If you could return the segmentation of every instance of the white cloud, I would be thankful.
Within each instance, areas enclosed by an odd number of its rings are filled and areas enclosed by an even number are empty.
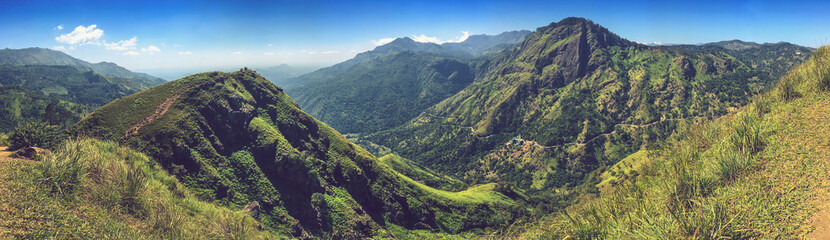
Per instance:
[[[271,47],[273,45],[271,44],[267,44],[268,47]]]
[[[53,29],[55,29],[59,31],[63,29],[64,28],[62,24],[57,26]]]
[[[353,53],[357,53],[358,51],[359,50],[352,49],[348,52]]]
[[[371,41],[375,46],[379,46],[384,45],[391,42],[395,40],[397,38],[380,38],[382,39],[375,40],[371,40]]]
[[[129,56],[133,56],[140,55],[140,53],[135,51],[128,51],[126,52],[125,52],[121,55]]]
[[[414,41],[428,43],[434,43],[438,44],[449,43],[453,43],[462,42],[466,40],[469,36],[469,32],[465,31],[461,31],[463,36],[459,36],[452,40],[442,41],[439,38],[435,37],[430,37],[423,34],[419,35],[413,35],[412,38]]]
[[[161,49],[153,45],[151,45],[146,48],[141,48],[142,53],[143,52],[146,52],[151,55],[155,54],[156,53],[161,51]]]
[[[137,37],[134,37],[128,40],[122,40],[116,43],[103,43],[108,50],[114,50],[123,51],[128,50],[135,49],[137,41]]]
[[[309,51],[305,53],[312,55],[317,54],[317,51]]]
[[[97,25],[93,24],[86,27],[80,25],[71,32],[67,34],[60,35],[60,36],[55,38],[56,41],[72,45],[99,44],[99,40],[103,37],[104,31],[100,29],[97,29]]]
[[[236,51],[231,54],[236,55],[240,55],[244,53],[241,51]]]
[[[336,54],[341,52],[337,50],[332,50],[330,51],[324,51],[320,53],[322,54]]]
[[[468,39],[469,35],[470,36],[469,32],[465,31],[460,31],[462,32],[462,36],[457,37],[455,40],[446,41],[449,42],[455,42],[453,43],[463,42]]]
[[[181,55],[190,55],[193,53],[190,51],[179,51],[178,54]]]
[[[442,42],[436,37],[430,37],[422,34],[420,35],[414,35],[413,34],[412,39],[417,42],[431,43],[435,43],[439,44]]]
[[[276,53],[272,52],[265,52],[264,55],[273,55]]]
[[[66,51],[66,48],[63,46],[54,46],[56,47],[52,47],[51,49],[59,51]]]

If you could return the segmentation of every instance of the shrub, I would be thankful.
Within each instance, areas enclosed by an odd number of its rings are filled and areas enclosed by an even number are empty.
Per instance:
[[[4,133],[0,133],[0,147],[5,146],[9,146],[10,144],[9,140],[9,136],[8,135]]]
[[[793,78],[789,76],[784,76],[786,77],[783,77],[778,85],[778,89],[777,93],[780,99],[784,100],[785,101],[789,101],[794,99],[800,96],[800,95],[795,88],[795,84]]]
[[[28,147],[39,147],[55,151],[68,137],[66,133],[58,126],[54,126],[43,122],[25,122],[27,123],[20,124],[11,134],[9,138],[9,150],[16,150]]]
[[[827,47],[823,47],[818,49],[812,60],[815,64],[813,67],[814,72],[813,74],[817,77],[818,89],[822,91],[826,91],[830,90],[830,65],[827,64],[828,59],[827,55],[828,55],[827,51],[829,51]]]

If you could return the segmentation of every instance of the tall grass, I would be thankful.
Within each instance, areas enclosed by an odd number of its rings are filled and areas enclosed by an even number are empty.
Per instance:
[[[757,153],[763,148],[764,144],[762,133],[763,133],[763,128],[757,115],[749,114],[742,114],[738,121],[735,122],[734,133],[728,138],[732,144],[738,151],[748,155]]]
[[[158,166],[153,166],[146,156],[121,146],[117,143],[86,139],[66,141],[52,156],[33,167],[37,184],[50,196],[60,196],[67,202],[101,209],[102,216],[113,216],[110,221],[120,221],[127,220],[155,238],[171,239],[194,238],[247,239],[268,237],[270,235],[258,231],[252,226],[259,225],[256,221],[245,214],[200,201],[177,180],[165,172]],[[110,227],[113,222],[106,222],[100,226]],[[48,233],[49,229],[40,230]]]
[[[235,214],[230,213],[221,214],[215,218],[214,225],[214,231],[223,239],[230,239],[239,240],[250,239],[253,230],[250,225],[245,223],[246,216],[239,216]]]
[[[50,193],[67,196],[73,194],[80,186],[83,177],[87,174],[85,166],[83,162],[87,155],[78,144],[67,144],[55,154],[45,159],[38,165],[36,165],[36,172],[39,173],[40,181],[48,189]]]

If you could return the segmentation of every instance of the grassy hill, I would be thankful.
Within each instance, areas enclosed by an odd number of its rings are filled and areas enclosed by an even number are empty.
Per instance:
[[[610,170],[631,168],[620,164],[637,166],[638,174],[626,176],[598,195],[586,196],[562,213],[553,215],[542,222],[512,229],[500,238],[545,239],[567,238],[586,239],[765,239],[798,238],[821,239],[826,237],[830,226],[826,221],[830,207],[830,201],[826,196],[830,188],[827,180],[830,125],[830,48],[825,46],[817,50],[810,59],[786,74],[772,91],[754,98],[752,103],[736,112],[717,119],[693,123],[677,131],[660,147],[645,152],[628,163],[620,162]]]
[[[0,216],[0,237],[9,237],[23,239],[274,239],[288,237],[261,230],[261,224],[247,212],[233,210],[200,200],[189,190],[146,156],[115,143],[95,140],[74,140],[66,143],[53,156],[36,161],[8,158],[8,152],[0,151]]]
[[[434,189],[401,175],[358,146],[353,144],[335,130],[304,113],[281,89],[251,70],[244,69],[233,73],[213,72],[193,75],[157,86],[112,102],[91,113],[73,128],[77,134],[121,142],[146,154],[178,179],[199,198],[234,210],[255,201],[263,205],[262,222],[265,228],[277,234],[288,234],[295,237],[311,236],[323,238],[383,238],[416,234],[455,234],[488,227],[504,227],[526,212],[514,200],[493,189],[504,191],[495,184],[475,186],[462,192],[449,192]]]
[[[741,60],[752,58],[748,52],[743,59],[723,47],[693,48],[681,46],[651,47],[631,42],[586,19],[567,18],[536,30],[521,44],[487,63],[487,72],[475,82],[451,97],[431,107],[409,122],[391,130],[366,136],[366,140],[390,148],[401,156],[468,183],[507,182],[530,190],[557,189],[565,191],[595,181],[592,171],[612,165],[643,147],[664,138],[684,120],[713,118],[733,111],[749,102],[750,97],[770,87],[776,80],[768,77],[776,71],[765,72],[766,66],[785,66],[784,62],[801,62],[807,57],[801,49],[781,47],[777,54],[756,56],[761,64]],[[582,191],[595,191],[589,188]]]

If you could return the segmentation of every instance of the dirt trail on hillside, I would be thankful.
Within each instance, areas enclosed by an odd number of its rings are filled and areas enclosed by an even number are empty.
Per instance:
[[[792,139],[804,148],[801,150],[807,153],[806,158],[818,159],[826,167],[830,162],[830,127],[827,123],[830,122],[830,103],[826,100],[807,108],[811,114],[802,119],[808,127],[804,128],[812,131],[802,133],[802,139]],[[830,239],[830,177],[830,170],[823,175],[820,175],[815,178],[816,187],[812,190],[813,193],[809,203],[816,207],[815,212],[808,223],[813,229],[810,233],[806,235],[806,239]]]
[[[126,132],[124,138],[126,140],[133,136],[137,135],[139,130],[144,126],[163,116],[168,110],[171,105],[183,94],[187,91],[192,88],[200,86],[208,82],[204,82],[194,86],[184,86],[179,89],[175,92],[169,97],[165,99],[163,103],[158,106],[154,112],[154,113],[144,119],[138,123],[129,128]]]

